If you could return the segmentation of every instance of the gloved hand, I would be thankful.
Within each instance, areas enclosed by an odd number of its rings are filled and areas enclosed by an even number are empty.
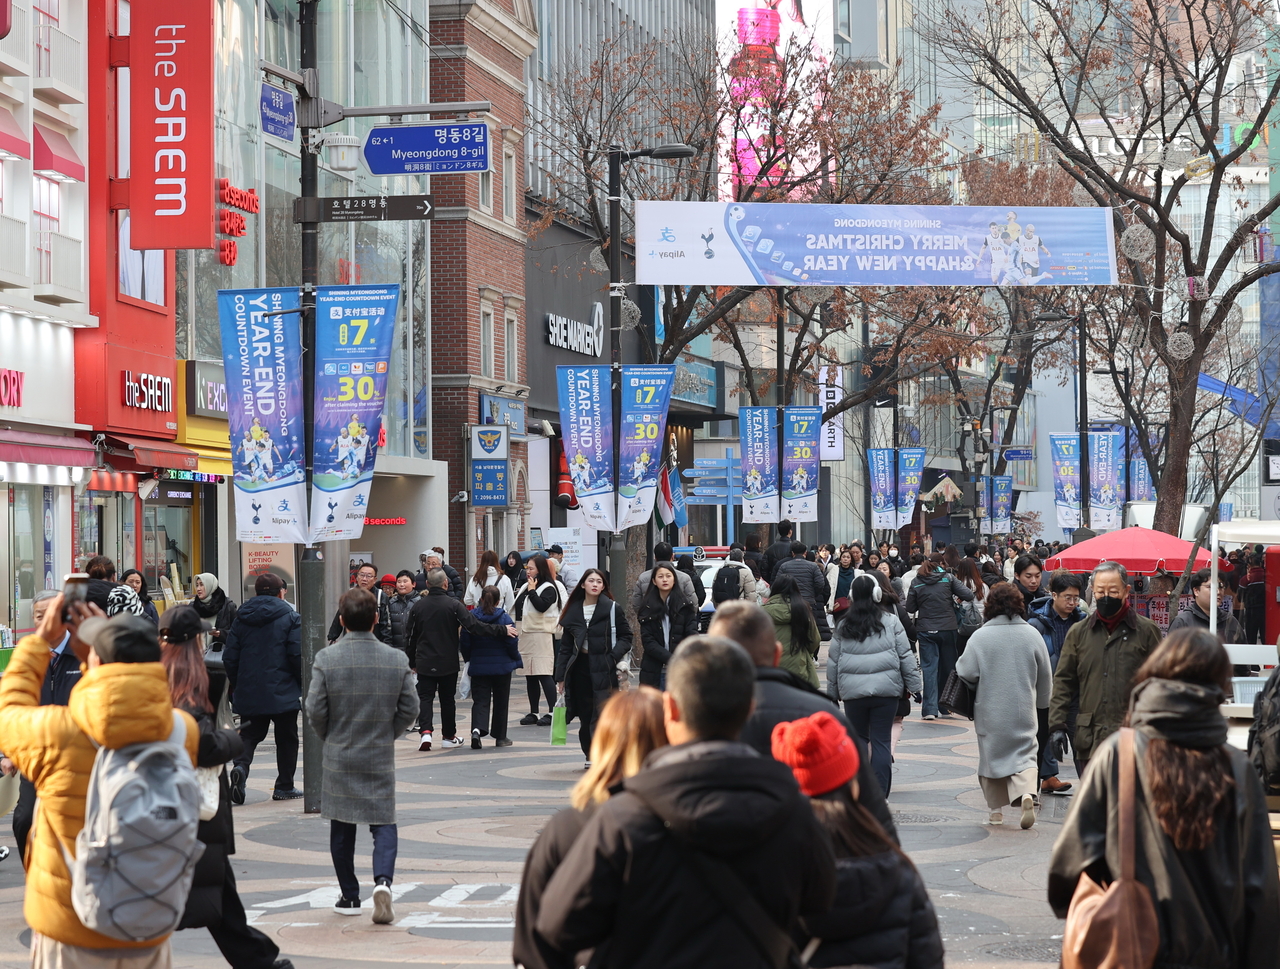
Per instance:
[[[1069,749],[1069,737],[1065,729],[1057,729],[1050,734],[1049,741],[1049,746],[1056,759],[1061,762],[1066,759]]]

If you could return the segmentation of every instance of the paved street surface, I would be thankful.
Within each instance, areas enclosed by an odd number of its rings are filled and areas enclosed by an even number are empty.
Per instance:
[[[234,812],[237,831],[236,876],[252,921],[277,939],[281,949],[301,969],[336,969],[398,963],[476,967],[510,967],[511,920],[524,854],[549,816],[566,804],[566,793],[584,766],[573,730],[566,748],[548,746],[549,728],[512,726],[513,747],[496,751],[487,738],[485,748],[418,753],[416,738],[405,737],[398,752],[400,848],[396,882],[396,924],[376,927],[370,920],[370,837],[362,830],[356,859],[367,902],[360,918],[341,917],[330,910],[338,892],[328,856],[328,822],[301,813],[301,802],[271,802],[275,748],[261,745],[249,781],[248,803]],[[976,778],[977,748],[971,723],[961,720],[919,721],[918,713],[907,721],[890,800],[906,849],[924,875],[939,915],[950,965],[1005,967],[1057,962],[1056,940],[1063,928],[1044,902],[1047,859],[1070,798],[1048,796],[1037,825],[1028,833],[1019,829],[1016,810],[1007,809],[1004,827],[990,827]],[[14,854],[0,865],[0,965],[26,965],[29,934],[22,917],[22,870]],[[205,930],[189,930],[174,936],[174,966],[220,969],[226,965]],[[459,731],[469,730],[469,703],[462,702]],[[0,842],[13,845],[6,818]],[[513,721],[526,711],[520,696]]]

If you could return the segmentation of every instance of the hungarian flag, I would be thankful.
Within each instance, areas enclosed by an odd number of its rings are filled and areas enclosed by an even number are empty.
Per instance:
[[[660,526],[664,528],[675,522],[675,513],[667,465],[663,464],[659,471],[659,489],[655,506],[655,514]]]

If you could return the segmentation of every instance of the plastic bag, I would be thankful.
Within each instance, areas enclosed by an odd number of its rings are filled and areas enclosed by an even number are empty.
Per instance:
[[[469,662],[464,662],[460,672],[457,691],[457,699],[465,699],[469,698],[471,690],[471,679],[469,675]]]
[[[564,696],[562,693],[558,698],[553,710],[550,740],[550,744],[554,746],[564,746],[567,742],[567,710]]]

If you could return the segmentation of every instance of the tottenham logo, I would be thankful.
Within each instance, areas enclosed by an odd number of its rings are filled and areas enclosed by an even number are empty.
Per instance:
[[[710,245],[715,236],[713,231],[709,229],[708,233],[700,236],[700,237],[707,246],[706,250],[704,252],[705,258],[710,259],[714,258],[715,254]]]
[[[254,513],[252,520],[253,525],[257,525],[261,523],[258,513],[262,506],[256,502],[251,504],[251,507]]]
[[[327,504],[330,513],[329,513],[326,519],[326,523],[333,523],[335,519],[333,512],[337,507],[337,503],[330,501]]]

